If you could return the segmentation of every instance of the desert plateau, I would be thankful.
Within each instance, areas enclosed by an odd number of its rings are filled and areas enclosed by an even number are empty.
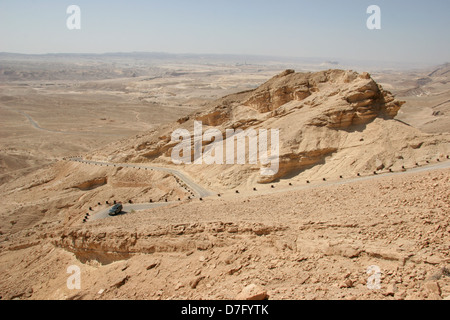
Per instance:
[[[424,68],[400,69],[365,67],[319,61],[307,61],[231,55],[119,54],[64,54],[30,55],[0,53],[0,300],[117,300],[333,300],[441,300],[450,298],[450,63]],[[250,137],[244,138],[243,161],[224,161],[230,147],[240,145],[234,135],[226,135],[229,129],[247,132],[276,129],[279,139],[275,173],[262,174],[269,164],[249,161],[254,154]],[[172,134],[178,130],[190,133],[182,153],[185,163],[173,163],[177,143]],[[112,205],[122,203],[124,209],[115,217],[108,214]],[[71,270],[79,270],[78,286],[70,287]],[[200,122],[204,139],[198,144],[193,131]],[[209,153],[215,161],[207,163],[194,150]],[[254,148],[274,147],[274,137],[267,145],[256,139]],[[205,139],[207,131],[215,133],[215,138]]]

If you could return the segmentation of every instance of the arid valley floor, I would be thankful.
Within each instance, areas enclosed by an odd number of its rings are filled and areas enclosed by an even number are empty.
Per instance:
[[[0,299],[253,299],[450,299],[450,64],[415,70],[366,69],[320,63],[282,62],[270,59],[249,61],[238,57],[167,56],[162,54],[33,56],[0,54],[0,192],[2,209],[0,213]],[[193,120],[200,120],[209,128],[281,128],[280,175],[265,180],[258,176],[258,165],[176,165],[170,162],[170,133],[179,128],[193,129]],[[81,289],[70,289],[67,284],[69,266],[77,266],[81,273]],[[126,214],[114,217],[99,217],[115,201],[124,202]],[[379,287],[367,287],[377,275]],[[380,273],[370,273],[374,265]]]

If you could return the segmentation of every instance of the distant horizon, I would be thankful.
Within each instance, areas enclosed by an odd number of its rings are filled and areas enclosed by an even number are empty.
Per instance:
[[[450,42],[445,40],[450,29],[450,0],[431,0],[427,2],[416,0],[362,0],[358,1],[348,0],[335,1],[325,0],[308,1],[304,0],[217,0],[213,1],[203,0],[184,1],[180,0],[130,0],[126,2],[115,0],[60,0],[24,0],[20,1],[0,1],[0,51],[27,55],[64,54],[94,54],[150,52],[202,55],[243,55],[293,59],[297,57],[354,61],[373,61],[419,65],[437,65],[450,61]],[[373,13],[368,11],[375,4],[381,11],[375,17],[379,23],[379,29],[369,27]]]
[[[337,57],[306,57],[284,56],[256,54],[222,53],[196,53],[184,52],[184,53],[156,51],[128,51],[106,52],[58,52],[36,53],[6,52],[0,51],[0,55],[35,56],[81,56],[97,56],[120,55],[165,55],[169,57],[183,56],[195,58],[204,56],[214,58],[227,57],[236,59],[241,58],[249,58],[265,60],[275,59],[274,62],[293,63],[320,63],[324,64],[326,63],[344,66],[352,65],[366,66],[371,65],[374,67],[378,67],[392,69],[415,69],[430,68],[448,64],[450,61],[444,61],[432,63],[417,62],[391,61],[360,59],[352,59]],[[248,63],[253,63],[249,59]]]

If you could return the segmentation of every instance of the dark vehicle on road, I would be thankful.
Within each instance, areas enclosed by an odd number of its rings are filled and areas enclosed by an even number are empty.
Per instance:
[[[112,216],[113,216],[117,215],[121,213],[123,209],[123,207],[121,203],[119,203],[115,205],[109,210],[109,215]]]

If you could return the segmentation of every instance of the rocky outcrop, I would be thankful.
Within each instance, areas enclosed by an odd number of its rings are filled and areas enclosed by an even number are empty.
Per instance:
[[[184,166],[183,169],[201,182],[228,188],[232,188],[246,182],[268,183],[286,177],[293,177],[309,168],[326,163],[328,159],[349,149],[364,148],[365,140],[353,141],[353,133],[364,132],[366,127],[378,120],[374,126],[381,131],[372,133],[382,138],[375,140],[370,152],[364,151],[365,158],[361,157],[361,151],[357,151],[358,158],[350,162],[351,166],[366,167],[368,162],[379,161],[378,154],[382,154],[388,163],[397,156],[398,149],[410,148],[406,141],[402,145],[394,146],[392,142],[393,137],[384,133],[388,130],[402,132],[404,140],[412,140],[421,143],[427,139],[412,128],[406,129],[402,123],[389,124],[390,129],[382,127],[396,116],[404,102],[396,100],[390,92],[385,90],[373,80],[369,74],[343,70],[330,70],[313,73],[297,73],[293,70],[286,70],[255,89],[230,95],[216,101],[202,111],[183,118],[173,124],[166,125],[155,131],[133,140],[133,148],[123,145],[111,154],[110,148],[106,154],[108,161],[156,162],[165,165],[172,165],[171,153],[179,141],[171,141],[171,135],[175,130],[181,129],[189,131],[192,145],[194,138],[194,122],[201,122],[203,126],[203,133],[212,128],[217,129],[222,135],[224,155],[230,151],[225,149],[227,129],[246,130],[275,129],[279,131],[279,169],[271,175],[263,175],[261,169],[268,166],[260,161],[256,165],[248,162],[250,150],[246,150],[246,164],[217,165],[208,167],[196,165]],[[202,151],[214,147],[215,138],[202,140]],[[193,148],[190,149],[191,162],[195,161]],[[373,172],[374,168],[368,168]]]
[[[101,177],[99,178],[91,179],[78,184],[74,186],[73,187],[73,188],[77,188],[84,191],[89,190],[90,190],[106,185],[108,180],[107,177]]]
[[[390,92],[384,90],[366,73],[360,74],[338,70],[332,70],[316,73],[295,73],[291,70],[287,70],[256,89],[250,98],[242,104],[253,108],[261,113],[273,111],[290,102],[300,102],[310,97],[305,104],[318,108],[323,107],[323,112],[309,121],[309,125],[326,126],[332,128],[339,128],[343,129],[353,125],[364,124],[379,116],[390,118],[394,118],[404,102],[396,101]],[[324,101],[323,94],[325,96],[328,101]]]
[[[301,101],[310,96],[316,89],[314,82],[307,77],[296,73],[292,70],[286,70],[286,71],[276,76],[255,90],[251,97],[242,104],[253,108],[262,113],[272,111],[289,102],[294,100],[297,101]]]
[[[205,234],[221,235],[219,234],[238,235],[249,234],[259,236],[267,235],[273,232],[285,230],[287,227],[280,225],[265,225],[261,223],[249,223],[245,222],[227,223],[217,221],[206,223],[197,223],[147,227],[143,230],[128,231],[114,230],[92,230],[80,228],[75,228],[64,231],[59,234],[48,234],[52,244],[75,254],[78,260],[84,263],[88,261],[94,260],[102,264],[108,264],[115,261],[127,259],[136,254],[150,254],[158,252],[187,252],[193,250],[206,250],[213,247],[219,247],[225,244],[220,240],[205,240]]]

